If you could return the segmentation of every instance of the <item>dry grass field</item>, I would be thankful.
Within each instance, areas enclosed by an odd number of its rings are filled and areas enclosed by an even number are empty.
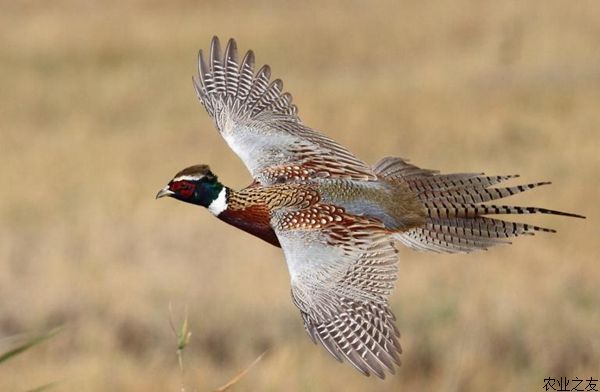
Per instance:
[[[267,348],[267,354],[232,391],[541,391],[544,377],[600,378],[600,14],[600,3],[593,1],[385,1],[283,2],[183,1],[0,1],[0,352],[10,344],[12,335],[64,326],[61,334],[0,367],[0,391],[21,391],[57,380],[56,391],[181,391],[209,391],[225,383]],[[587,214],[587,221],[548,216],[524,220],[558,229],[558,233],[515,240],[515,244],[468,255],[424,254],[401,247],[400,276],[391,302],[402,334],[403,364],[397,375],[383,381],[364,377],[310,343],[290,297],[288,273],[280,250],[218,221],[201,208],[153,197],[177,170],[194,163],[209,163],[224,183],[239,189],[252,181],[249,175],[215,130],[191,89],[197,50],[208,46],[213,34],[237,39],[240,50],[255,49],[258,63],[269,63],[294,96],[304,122],[327,133],[370,164],[385,156],[402,156],[421,166],[452,171],[484,171],[490,174],[521,174],[524,181],[551,180],[554,184],[509,201]],[[176,340],[169,326],[169,302],[177,323],[188,309],[192,338],[184,354],[184,376],[177,365]]]

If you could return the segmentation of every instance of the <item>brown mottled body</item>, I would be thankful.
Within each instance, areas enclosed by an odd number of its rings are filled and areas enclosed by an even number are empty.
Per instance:
[[[344,182],[328,183],[281,184],[263,187],[254,184],[238,192],[228,189],[228,208],[217,216],[222,220],[276,246],[280,246],[271,221],[274,212],[283,210],[276,230],[316,230],[334,226],[344,227],[351,224],[354,219],[368,220],[391,232],[403,231],[423,223],[424,212],[420,204],[416,204],[416,195],[406,188],[397,187],[364,187],[361,182],[345,181]],[[328,202],[331,197],[337,197],[337,204]],[[377,204],[368,205],[369,199],[374,200]]]
[[[217,216],[222,220],[253,235],[254,235],[275,246],[280,247],[279,241],[271,225],[271,212],[276,209],[287,208],[306,208],[319,201],[318,193],[313,187],[304,185],[277,185],[269,187],[261,187],[253,184],[238,192],[228,189],[228,208]]]

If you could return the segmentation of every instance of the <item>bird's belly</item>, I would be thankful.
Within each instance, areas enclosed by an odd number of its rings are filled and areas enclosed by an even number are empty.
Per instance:
[[[217,216],[222,220],[265,241],[277,247],[281,247],[279,241],[273,229],[270,224],[270,216],[268,208],[264,205],[255,204],[243,209],[235,210],[227,209]]]

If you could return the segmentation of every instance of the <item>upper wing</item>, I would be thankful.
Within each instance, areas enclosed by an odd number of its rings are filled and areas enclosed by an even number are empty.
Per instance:
[[[388,233],[380,222],[366,218],[345,214],[342,209],[330,205],[316,204],[306,209],[297,211],[279,210],[274,213],[272,222],[285,255],[291,277],[293,301],[301,312],[307,332],[315,342],[319,342],[339,361],[346,359],[365,375],[375,374],[381,378],[385,378],[385,368],[393,374],[395,365],[400,365],[399,354],[401,350],[398,340],[399,334],[394,324],[395,318],[388,306],[387,297],[393,288],[397,276],[396,251]]]
[[[250,50],[239,63],[235,40],[229,40],[223,55],[218,38],[214,37],[211,43],[210,53],[207,63],[202,52],[199,53],[198,67],[199,77],[193,79],[198,97],[214,121],[216,126],[231,148],[243,161],[254,178],[264,185],[292,180],[330,177],[360,180],[377,180],[370,167],[355,157],[346,149],[331,139],[302,124],[297,114],[297,108],[292,103],[292,95],[282,90],[283,84],[279,78],[271,82],[271,72],[268,65],[264,65],[258,72],[254,72],[254,54]]]

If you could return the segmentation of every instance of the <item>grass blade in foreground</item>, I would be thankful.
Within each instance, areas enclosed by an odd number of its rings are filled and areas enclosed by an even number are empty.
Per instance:
[[[39,344],[52,337],[61,331],[62,327],[58,327],[46,333],[33,337],[22,344],[13,349],[6,352],[0,355],[0,364],[14,357]]]
[[[28,392],[38,392],[45,391],[54,387],[59,383],[57,382],[52,382],[35,388],[27,391]]]
[[[248,372],[251,368],[255,366],[264,356],[267,352],[269,350],[266,350],[260,355],[248,366],[237,375],[224,385],[214,390],[216,391],[213,392],[223,392],[227,390],[231,387],[238,383]]]

